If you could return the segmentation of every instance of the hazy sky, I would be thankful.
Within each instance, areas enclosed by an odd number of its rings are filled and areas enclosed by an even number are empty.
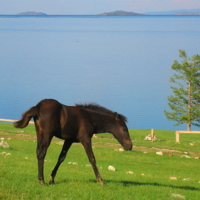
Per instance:
[[[21,12],[31,11],[42,12],[49,14],[64,14],[68,15],[91,14],[97,14],[105,12],[109,12],[119,10],[138,12],[143,13],[141,12],[156,11],[165,11],[183,9],[193,9],[200,8],[200,0],[83,0],[26,0],[0,0],[0,14],[17,14]]]

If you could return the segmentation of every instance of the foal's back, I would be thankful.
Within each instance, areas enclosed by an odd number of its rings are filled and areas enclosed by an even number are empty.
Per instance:
[[[62,139],[70,139],[74,141],[74,142],[78,142],[80,137],[80,129],[83,133],[83,130],[89,134],[91,135],[91,133],[94,129],[93,124],[85,109],[82,108],[77,106],[68,106],[64,105],[53,99],[46,99],[41,101],[36,105],[39,109],[39,117],[35,118],[35,122],[36,128],[39,132],[47,134],[51,136],[55,136]]]

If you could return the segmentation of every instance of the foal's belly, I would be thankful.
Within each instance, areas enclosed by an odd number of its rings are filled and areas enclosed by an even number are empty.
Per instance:
[[[60,139],[67,140],[71,140],[73,142],[79,142],[78,138],[77,140],[77,135],[75,134],[71,134],[73,133],[69,134],[71,133],[58,133],[54,135],[56,137]]]

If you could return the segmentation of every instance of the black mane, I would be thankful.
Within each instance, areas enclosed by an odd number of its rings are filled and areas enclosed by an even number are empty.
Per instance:
[[[83,104],[75,104],[76,106],[84,108],[93,110],[99,112],[101,112],[107,114],[115,115],[116,113],[117,112],[114,112],[106,108],[95,103],[90,103],[86,104],[87,103]],[[122,120],[125,122],[127,122],[127,119],[124,115],[117,113],[120,118]]]

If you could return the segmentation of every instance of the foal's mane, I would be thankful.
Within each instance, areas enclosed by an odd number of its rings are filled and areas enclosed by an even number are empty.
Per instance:
[[[94,111],[107,114],[114,115],[116,114],[116,112],[114,112],[106,108],[95,103],[88,103],[83,104],[75,104],[76,106],[81,107],[86,109],[90,109]],[[127,122],[127,119],[124,115],[117,113],[120,118],[122,120],[125,122]]]

